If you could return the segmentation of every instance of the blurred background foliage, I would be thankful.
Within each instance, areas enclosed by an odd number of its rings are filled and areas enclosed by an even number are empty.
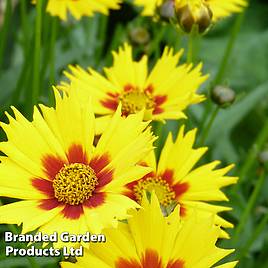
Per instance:
[[[229,232],[234,238],[219,242],[225,246],[237,248],[237,253],[229,258],[234,259],[240,258],[239,268],[268,268],[268,178],[263,166],[267,163],[268,145],[268,6],[267,0],[253,0],[244,14],[233,16],[214,25],[205,36],[194,38],[194,63],[202,61],[204,65],[204,72],[210,74],[210,79],[200,90],[207,95],[207,101],[191,107],[187,112],[189,120],[179,122],[190,128],[197,127],[199,135],[198,145],[202,144],[201,137],[206,138],[205,142],[210,148],[203,162],[219,159],[223,164],[236,163],[233,174],[240,177],[240,183],[234,187],[225,190],[230,198],[229,206],[235,208],[225,216],[239,227]],[[166,45],[172,46],[176,51],[183,47],[187,53],[187,36],[181,34],[173,25],[141,17],[138,9],[127,3],[123,5],[121,10],[111,12],[109,17],[97,14],[92,18],[84,18],[78,22],[71,18],[66,22],[61,22],[43,11],[41,39],[41,48],[35,47],[38,34],[35,29],[36,19],[36,10],[28,0],[12,1],[0,0],[0,121],[7,121],[3,111],[10,111],[10,105],[14,105],[30,119],[32,114],[32,105],[38,101],[52,106],[51,86],[64,79],[62,73],[68,64],[78,64],[84,67],[90,66],[100,71],[112,63],[111,50],[117,49],[123,42],[128,41],[134,46],[135,57],[138,59],[144,53],[149,55],[151,66],[155,63]],[[216,106],[210,99],[210,91],[215,86],[215,82],[231,88],[237,93],[236,102],[227,108],[219,110],[210,130],[205,132]],[[0,268],[18,267],[57,267],[58,259],[48,258],[33,258],[5,257],[4,253],[5,245],[1,238]],[[176,136],[178,123],[170,120],[161,130],[158,145],[162,146],[168,131],[172,131]],[[219,78],[219,70],[229,43],[234,44]],[[0,225],[1,235],[8,228],[15,230],[13,226]],[[40,70],[35,68],[39,66],[38,57],[41,52]],[[6,137],[1,132],[1,141]],[[186,61],[186,53],[181,61]]]

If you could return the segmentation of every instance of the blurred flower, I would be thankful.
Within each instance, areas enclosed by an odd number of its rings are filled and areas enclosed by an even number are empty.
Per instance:
[[[215,21],[221,18],[231,15],[232,13],[241,12],[243,8],[247,6],[248,2],[247,0],[174,0],[174,7],[181,8],[186,7],[190,9],[195,15],[196,17],[199,12],[198,10],[201,6],[201,10],[202,9],[207,6],[212,13],[212,20]],[[134,0],[135,4],[144,8],[142,14],[146,16],[152,16],[156,14],[156,9],[163,5],[167,1],[169,2],[170,0]]]
[[[236,98],[236,94],[235,91],[230,88],[224,86],[219,85],[215,87],[214,87],[211,94],[211,99],[212,97],[213,102],[220,106],[221,108],[225,108],[229,106],[234,102]]]
[[[157,164],[153,151],[142,164],[150,167],[154,170],[141,179],[130,183],[126,187],[125,195],[140,203],[141,202],[144,191],[155,191],[160,203],[163,207],[167,207],[175,203],[180,203],[180,213],[183,218],[191,215],[193,209],[197,209],[203,211],[209,211],[215,213],[230,210],[230,208],[206,203],[209,201],[227,201],[228,199],[220,188],[237,182],[237,177],[232,177],[224,176],[233,166],[233,164],[221,169],[214,169],[219,163],[219,161],[215,161],[197,168],[193,169],[198,161],[207,150],[205,147],[196,149],[192,149],[195,141],[196,129],[184,134],[184,127],[182,127],[175,142],[172,141],[172,135],[170,134],[167,139],[160,156],[159,163]],[[234,227],[233,225],[217,215],[215,218],[215,224],[228,228]],[[222,235],[227,238],[229,236],[223,231]]]
[[[76,19],[80,19],[83,16],[92,16],[95,12],[99,12],[107,15],[109,9],[116,9],[120,8],[119,4],[123,1],[121,0],[67,0],[48,0],[47,6],[47,10],[51,15],[60,17],[62,20],[66,20],[68,12],[70,12]],[[39,0],[33,0],[34,3]]]
[[[92,96],[95,113],[99,115],[98,122],[98,128],[100,132],[109,122],[111,116],[116,110],[120,102],[122,103],[122,115],[127,116],[145,109],[145,120],[151,119],[156,120],[174,119],[185,118],[183,110],[192,104],[198,103],[204,100],[204,96],[196,94],[197,89],[206,80],[208,76],[202,76],[201,70],[202,64],[193,68],[192,64],[187,65],[185,64],[177,66],[183,50],[173,55],[173,49],[166,47],[161,58],[157,62],[152,70],[148,75],[148,69],[147,64],[148,58],[145,54],[140,61],[134,61],[132,57],[132,48],[126,44],[120,48],[118,53],[113,52],[114,59],[114,63],[112,67],[104,69],[106,77],[91,69],[87,71],[78,66],[69,66],[71,73],[65,72],[65,75],[71,80],[70,84],[64,83],[58,88],[67,92],[74,90],[78,91],[81,97],[81,102],[87,96]]]
[[[7,156],[1,156],[0,171],[0,196],[15,198],[24,200],[8,204],[0,207],[0,223],[19,224],[23,223],[22,233],[25,233],[36,229],[47,234],[66,231],[75,234],[80,234],[89,231],[99,233],[103,227],[117,226],[117,220],[128,218],[127,209],[139,207],[137,203],[122,194],[123,185],[147,174],[152,169],[136,165],[152,148],[153,139],[149,128],[145,129],[149,124],[142,122],[143,117],[142,112],[123,119],[119,108],[110,122],[110,127],[103,134],[95,149],[93,145],[95,120],[91,105],[81,106],[76,96],[72,92],[67,96],[61,97],[59,93],[55,91],[56,103],[56,109],[40,105],[43,116],[35,106],[33,122],[29,122],[14,108],[15,119],[7,114],[10,123],[1,125],[7,136],[8,142],[0,142],[0,150]],[[54,245],[60,248],[64,243],[60,241]]]
[[[117,229],[104,230],[107,238],[106,243],[98,244],[91,244],[89,249],[85,249],[85,253],[83,257],[78,257],[75,264],[64,262],[60,263],[62,268],[69,268],[76,267],[85,268],[89,267],[108,268],[205,268],[209,268],[222,259],[234,251],[216,247],[216,243],[220,232],[219,228],[213,225],[213,215],[209,213],[202,215],[195,211],[187,220],[183,222],[178,218],[178,208],[168,217],[163,217],[156,197],[152,194],[151,203],[144,199],[143,208],[137,212],[133,212],[133,216],[128,220],[128,224],[120,223]],[[233,262],[215,267],[222,268],[234,268],[237,262]]]

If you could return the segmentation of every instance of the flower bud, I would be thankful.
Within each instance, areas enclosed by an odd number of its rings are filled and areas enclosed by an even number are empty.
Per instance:
[[[198,33],[203,33],[208,29],[211,24],[213,14],[209,6],[202,0],[199,1],[194,3],[186,3],[185,1],[181,0],[175,2],[175,10],[178,22],[183,31],[187,32],[185,33],[190,33],[195,25],[196,25],[198,29]]]
[[[218,85],[220,86],[216,86],[212,91],[211,97],[214,102],[220,106],[220,107],[225,108],[229,106],[235,101],[236,97],[236,96],[235,92],[231,89],[227,87],[222,86]]]
[[[141,27],[137,27],[132,29],[131,29],[129,33],[129,36],[132,43],[138,45],[146,45],[150,40],[150,35],[146,28]]]
[[[165,0],[158,8],[158,13],[161,19],[168,21],[173,18],[175,17],[175,11],[174,0]]]

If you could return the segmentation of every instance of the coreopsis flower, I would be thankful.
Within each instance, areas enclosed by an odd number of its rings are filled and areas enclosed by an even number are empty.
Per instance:
[[[113,52],[114,62],[112,67],[104,69],[106,77],[91,69],[87,71],[78,66],[70,66],[71,73],[65,72],[66,76],[71,80],[70,84],[64,83],[58,88],[67,92],[74,90],[78,91],[81,97],[81,102],[87,96],[92,96],[93,99],[94,111],[98,116],[98,127],[101,131],[108,123],[112,114],[115,112],[119,104],[122,103],[122,115],[127,116],[138,112],[145,109],[145,120],[150,119],[156,120],[177,119],[186,117],[182,111],[192,104],[198,103],[204,100],[204,96],[196,93],[200,85],[208,78],[201,73],[202,63],[195,67],[184,64],[178,66],[178,62],[182,54],[182,50],[174,55],[173,49],[166,47],[161,58],[157,62],[149,74],[147,64],[148,58],[145,54],[139,61],[134,61],[132,57],[132,47],[126,44],[117,52]]]
[[[102,13],[107,15],[110,8],[111,9],[116,9],[121,8],[119,4],[123,1],[119,0],[48,0],[47,6],[46,9],[51,15],[60,17],[63,21],[67,19],[68,12],[69,13],[74,17],[79,20],[82,16],[91,16],[96,12]],[[35,3],[39,0],[33,0],[34,4]]]
[[[146,16],[153,16],[156,14],[156,10],[160,7],[167,2],[171,2],[177,9],[184,8],[184,7],[188,8],[190,13],[194,16],[195,19],[199,18],[203,14],[211,11],[212,15],[212,21],[216,21],[221,18],[226,17],[233,13],[240,12],[244,9],[243,8],[247,6],[248,2],[247,0],[190,0],[133,0],[136,5],[144,7],[142,14]]]
[[[157,165],[154,154],[152,152],[142,164],[153,168],[153,171],[142,178],[127,184],[125,194],[135,201],[141,203],[142,197],[144,191],[155,191],[161,205],[164,209],[171,207],[175,204],[180,203],[180,214],[182,218],[186,218],[191,214],[193,209],[197,209],[217,213],[224,211],[230,210],[230,208],[207,203],[207,201],[228,201],[227,197],[220,189],[221,187],[236,183],[237,177],[223,176],[234,166],[232,165],[219,169],[214,169],[220,162],[216,161],[194,168],[198,161],[208,149],[204,147],[196,149],[193,148],[196,134],[196,129],[188,132],[184,135],[184,127],[182,127],[175,142],[173,142],[171,133],[168,137],[162,151]],[[230,228],[234,226],[218,215],[215,215],[215,224],[223,227]],[[222,230],[222,236],[228,239],[228,234]]]
[[[152,194],[151,203],[147,201],[143,202],[143,208],[137,212],[133,212],[133,216],[128,220],[128,224],[120,223],[118,229],[108,230],[104,230],[108,241],[99,245],[91,244],[88,250],[85,250],[83,257],[78,257],[76,263],[61,262],[61,268],[73,268],[77,267],[82,268],[92,267],[105,268],[208,268],[212,267],[225,268],[231,268],[235,266],[237,262],[226,263],[219,266],[213,266],[226,256],[233,252],[233,250],[222,249],[215,246],[221,230],[213,224],[213,216],[210,214],[201,215],[195,211],[187,220],[182,222],[177,215],[177,209],[168,217],[163,217],[156,197]]]
[[[13,106],[14,118],[7,114],[10,123],[1,125],[7,136],[7,142],[0,142],[0,150],[6,156],[1,156],[0,171],[0,196],[14,198],[23,200],[8,204],[0,207],[0,223],[23,224],[21,232],[25,233],[37,229],[46,234],[65,231],[74,234],[80,234],[88,231],[99,233],[102,228],[109,226],[116,227],[118,219],[124,219],[128,217],[127,210],[139,206],[137,203],[122,194],[123,184],[145,175],[150,169],[142,167],[136,164],[151,150],[154,139],[146,123],[142,121],[143,117],[142,113],[136,114],[126,118],[122,118],[120,109],[114,114],[109,127],[103,134],[95,148],[93,145],[95,120],[91,104],[82,106],[75,94],[71,94],[62,96],[55,90],[56,109],[40,105],[41,112],[35,107],[32,122],[27,121]],[[55,246],[59,247],[63,245],[60,240]]]

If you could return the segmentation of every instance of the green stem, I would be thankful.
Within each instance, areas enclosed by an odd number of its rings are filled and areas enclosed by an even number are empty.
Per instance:
[[[192,61],[193,57],[193,40],[191,35],[189,35],[188,40],[188,45],[187,58],[187,62],[189,65]]]
[[[227,66],[234,47],[237,37],[240,31],[241,26],[244,18],[244,12],[240,14],[239,14],[236,19],[232,29],[231,35],[225,50],[225,52],[221,61],[221,63],[212,86],[219,85],[217,84],[221,83],[224,77],[226,69]]]
[[[208,94],[210,94],[214,86],[219,84],[222,83],[225,73],[229,60],[231,55],[238,35],[243,21],[244,15],[244,13],[242,13],[238,15],[232,28],[231,34],[223,56],[221,62],[220,61],[220,66],[214,79],[208,88]],[[201,125],[203,126],[205,122],[207,114],[209,113],[211,109],[209,103],[208,105],[207,103],[206,108],[202,121]],[[200,143],[203,144],[203,143],[204,142]]]
[[[95,63],[98,64],[101,60],[104,53],[104,48],[106,43],[108,22],[108,17],[104,15],[101,15],[99,19],[98,28],[98,40],[103,40],[103,42],[98,42],[98,45],[95,50]]]
[[[29,58],[30,58],[31,49],[29,45],[29,34],[27,22],[26,1],[27,0],[21,0],[20,5],[20,18],[23,35],[24,39],[23,41],[24,59],[23,65],[20,72],[20,75],[17,81],[16,86],[13,92],[12,97],[12,103],[17,104],[21,95],[21,92],[25,84],[25,82],[27,75],[27,70],[28,70],[30,66],[27,60]]]
[[[196,58],[197,49],[199,32],[198,27],[197,25],[194,25],[191,30],[191,31],[188,36],[188,41],[187,58],[187,62],[188,64],[193,63],[195,62]]]
[[[0,34],[0,73],[1,71],[3,66],[4,60],[5,51],[7,43],[8,37],[9,32],[10,34],[10,30],[9,28],[11,19],[12,11],[12,5],[11,0],[7,0],[6,3],[6,7],[4,15],[4,20]]]
[[[212,107],[214,106],[214,102],[213,104],[210,98],[210,96],[206,96],[207,100],[204,104],[204,109],[202,117],[200,123],[200,127],[201,125],[200,129],[204,129],[205,127],[206,122],[211,110],[211,106]]]
[[[262,219],[255,229],[253,233],[244,246],[239,254],[237,259],[241,260],[247,253],[250,249],[252,245],[258,238],[264,229],[267,225],[268,221],[268,211],[265,216]]]
[[[42,12],[43,0],[38,0],[36,6],[37,14],[35,28],[35,38],[34,53],[33,70],[33,74],[32,95],[32,104],[31,106],[37,103],[39,95],[40,89],[40,76],[41,48],[41,41],[42,21]]]
[[[188,36],[188,42],[187,57],[187,63],[189,64],[193,62],[194,45],[194,26],[193,28],[189,35]]]
[[[212,113],[208,123],[207,126],[204,127],[202,135],[200,139],[200,146],[203,146],[204,145],[207,138],[210,130],[219,112],[220,108],[221,107],[217,106],[213,113]]]
[[[268,117],[262,129],[259,133],[252,147],[247,155],[247,157],[245,161],[244,160],[244,164],[241,168],[240,175],[239,173],[240,181],[239,179],[237,186],[234,188],[236,188],[244,181],[246,176],[256,161],[257,156],[259,152],[266,142],[268,138]]]
[[[265,174],[264,169],[263,169],[256,184],[252,193],[245,209],[243,212],[242,216],[240,218],[239,223],[237,227],[233,236],[233,240],[235,244],[237,243],[241,233],[243,230],[247,222],[251,212],[255,205],[259,194],[264,184],[265,180]]]
[[[156,31],[155,36],[153,40],[151,40],[149,49],[148,53],[149,57],[153,52],[155,58],[159,58],[160,56],[160,42],[162,41],[164,33],[165,33],[165,28],[163,25],[161,28]]]
[[[57,17],[52,17],[52,27],[51,31],[50,50],[50,70],[49,81],[49,85],[50,87],[55,84],[55,44],[57,35],[58,27],[58,21]],[[52,92],[53,93],[51,89],[49,89],[49,101],[52,106],[54,99]]]
[[[12,102],[13,104],[17,104],[19,101],[20,95],[21,97],[21,92],[25,84],[25,80],[27,79],[27,70],[29,69],[29,65],[27,61],[27,56],[29,53],[28,54],[26,50],[26,55],[24,57],[24,62],[22,67],[21,70],[19,77],[17,81],[16,86],[12,95]]]
[[[21,0],[20,5],[20,16],[23,34],[24,40],[23,47],[24,45],[24,54],[26,57],[27,51],[27,50],[29,39],[29,34],[27,22],[27,15],[26,4],[26,0]]]

